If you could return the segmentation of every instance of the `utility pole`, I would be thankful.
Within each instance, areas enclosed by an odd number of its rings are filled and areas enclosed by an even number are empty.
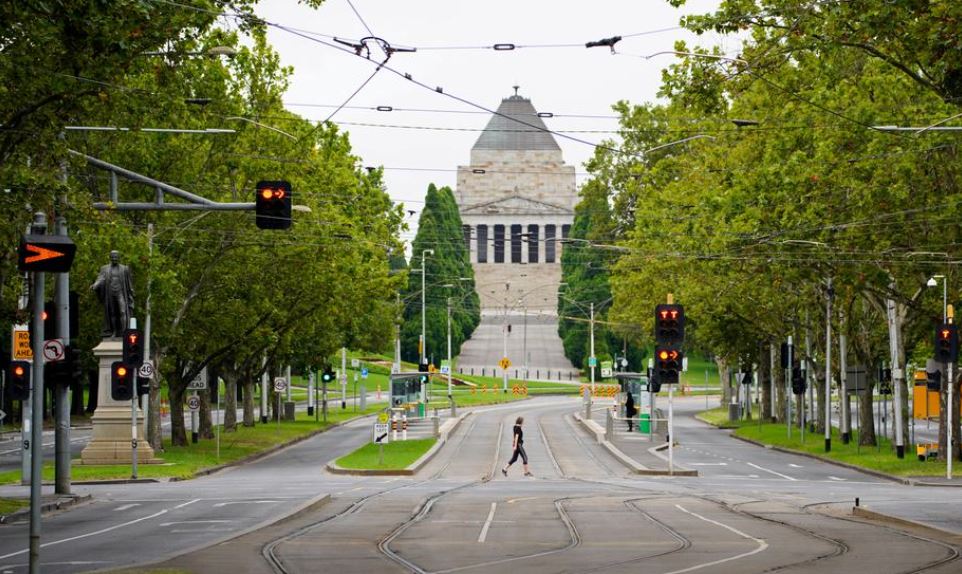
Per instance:
[[[346,390],[348,379],[346,368],[346,347],[342,347],[341,360],[341,371],[340,375],[341,393],[341,402],[342,410],[346,408]]]
[[[55,494],[70,494],[71,486],[70,417],[70,385],[63,381],[54,387],[55,401]],[[66,347],[70,345],[69,273],[57,273],[56,278],[55,303],[57,320],[56,327],[57,331],[56,336],[61,339]],[[67,226],[65,217],[60,216],[56,218],[56,235],[67,236]],[[35,362],[43,359],[35,356]]]
[[[422,364],[426,362],[427,353],[426,346],[426,286],[425,277],[426,271],[425,267],[426,259],[426,254],[434,255],[434,251],[430,249],[422,250],[422,263],[421,268],[422,282],[421,297],[422,301],[421,342],[420,363]]]
[[[839,345],[840,381],[840,411],[841,415],[840,426],[841,439],[843,444],[848,444],[851,436],[851,418],[850,403],[847,391],[847,344],[845,332],[844,314],[840,313],[840,330],[838,335]],[[856,395],[856,402],[858,399],[858,395]]]
[[[892,381],[894,396],[896,452],[898,458],[904,458],[903,408],[902,383],[904,373],[899,358],[899,351],[901,347],[899,336],[897,309],[894,299],[890,298],[886,300],[892,370]],[[894,280],[890,286],[894,290]]]
[[[792,387],[793,355],[793,337],[789,334],[787,344],[788,366],[786,370],[786,404],[787,414],[786,414],[788,438],[791,439],[793,422],[792,419],[792,403],[794,394]],[[801,415],[803,419],[804,414]]]
[[[593,395],[595,391],[595,350],[594,327],[594,304],[592,301],[590,304],[590,355],[589,359],[590,377],[591,388]],[[669,393],[670,391],[670,384],[669,386]]]
[[[505,283],[506,290],[504,304],[503,337],[503,358],[507,358],[507,345],[508,323],[508,292],[510,288],[510,283]],[[502,367],[503,375],[503,393],[507,393],[508,385],[508,371],[507,367]]]
[[[447,358],[448,364],[447,383],[448,387],[447,391],[449,401],[452,400],[452,353],[451,330],[451,297],[447,297]]]
[[[401,354],[400,331],[401,326],[399,317],[395,322],[395,353],[394,362],[392,366],[392,374],[399,373],[401,370]],[[400,314],[400,293],[396,293],[398,311]]]
[[[526,383],[528,379],[528,367],[529,363],[526,345],[527,340],[526,336],[527,328],[527,308],[528,307],[524,306],[523,334],[523,363],[524,375],[523,379]]]
[[[826,301],[826,312],[825,377],[825,452],[831,451],[831,347],[831,337],[832,331],[831,327],[832,307],[834,295],[834,291],[832,285],[832,280],[829,276],[827,280]]]
[[[30,486],[29,569],[31,573],[40,573],[41,500],[42,488],[42,438],[44,394],[44,360],[43,356],[44,324],[43,320],[45,279],[44,272],[36,271],[32,273],[33,279],[32,301],[33,311],[31,335],[31,342],[33,358],[32,381],[31,473]],[[36,235],[43,235],[47,228],[46,215],[39,211],[35,216],[31,232]]]
[[[952,468],[955,451],[953,447],[953,422],[954,400],[954,383],[953,374],[954,360],[949,360],[946,365],[948,387],[947,402],[947,439],[946,443],[947,457],[947,479],[952,480]],[[954,322],[954,310],[947,306],[944,298],[944,322],[949,323]],[[944,278],[942,282],[947,283],[947,278]]]
[[[268,399],[268,375],[266,367],[267,367],[267,358],[266,354],[263,358],[262,367],[263,369],[261,377],[261,423],[265,425],[268,421],[267,403]]]

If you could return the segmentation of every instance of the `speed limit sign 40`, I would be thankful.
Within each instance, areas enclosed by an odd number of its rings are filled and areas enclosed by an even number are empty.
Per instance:
[[[151,362],[146,361],[139,367],[138,373],[139,377],[147,379],[152,379],[154,375],[154,368]]]
[[[200,396],[193,395],[188,397],[187,402],[188,409],[191,411],[197,411],[200,407]]]

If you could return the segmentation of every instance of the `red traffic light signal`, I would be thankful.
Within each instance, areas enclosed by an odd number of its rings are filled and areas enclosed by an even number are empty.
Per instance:
[[[132,400],[134,389],[133,375],[129,366],[120,361],[111,363],[111,396],[113,400],[120,401],[127,401]]]
[[[655,337],[657,345],[674,348],[680,348],[684,340],[685,316],[683,306],[675,304],[662,304],[655,307]]]
[[[256,186],[255,204],[256,220],[256,226],[261,229],[288,229],[291,225],[292,199],[291,184],[285,181],[259,181]]]
[[[8,393],[11,399],[16,400],[24,400],[29,397],[31,386],[31,363],[24,361],[12,361],[9,366]]]
[[[123,362],[134,369],[138,368],[144,363],[143,336],[142,330],[137,329],[126,329],[124,332],[122,353],[123,351]]]
[[[958,327],[953,324],[942,324],[936,329],[935,352],[935,359],[940,362],[947,363],[956,363],[958,356]]]

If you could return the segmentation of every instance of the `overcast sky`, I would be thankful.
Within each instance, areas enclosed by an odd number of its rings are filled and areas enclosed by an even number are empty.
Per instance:
[[[446,93],[493,110],[519,84],[520,94],[531,99],[537,111],[565,115],[605,116],[588,118],[557,117],[544,120],[551,130],[614,130],[617,126],[610,106],[620,99],[641,103],[655,100],[661,72],[675,57],[666,54],[648,59],[636,58],[671,49],[677,40],[737,52],[737,41],[712,35],[696,37],[678,28],[679,17],[687,13],[704,13],[716,7],[719,0],[690,0],[682,10],[674,9],[664,0],[595,0],[587,1],[509,0],[327,0],[317,11],[289,0],[266,0],[257,6],[257,14],[270,22],[308,33],[329,44],[333,36],[354,41],[373,34],[396,47],[417,47],[414,53],[397,52],[391,58],[388,65]],[[379,111],[346,107],[332,118],[349,133],[354,150],[366,165],[384,166],[388,194],[411,209],[420,211],[428,183],[455,186],[456,166],[468,164],[470,149],[490,115],[382,69],[351,101],[349,106],[419,109],[432,111]],[[285,102],[289,109],[312,120],[324,120],[370,76],[377,67],[363,59],[271,26],[268,39],[294,73]],[[583,164],[592,154],[592,147],[557,137],[567,163],[577,167],[579,184],[585,179]],[[583,43],[621,35],[616,56],[606,47],[586,49]],[[574,132],[575,136],[595,143],[614,134]],[[408,219],[411,230],[403,238],[412,240],[418,213]],[[515,44],[519,49],[494,51],[494,44]],[[380,61],[384,54],[375,50],[370,59]],[[408,129],[388,126],[407,126],[436,129]],[[477,49],[440,49],[465,46]],[[547,44],[576,46],[536,47]]]

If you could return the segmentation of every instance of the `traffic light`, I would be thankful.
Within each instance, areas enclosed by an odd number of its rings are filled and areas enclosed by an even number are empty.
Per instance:
[[[655,339],[658,346],[675,349],[679,349],[684,341],[684,333],[685,321],[684,310],[681,305],[673,304],[661,304],[656,306],[655,313]]]
[[[111,396],[113,400],[120,401],[128,401],[133,398],[134,386],[134,378],[135,374],[132,368],[128,365],[121,361],[116,361],[111,364]]]
[[[807,390],[807,384],[801,367],[796,365],[792,368],[791,379],[792,393],[796,395],[803,395]]]
[[[145,395],[149,393],[149,385],[151,380],[150,378],[140,377],[138,374],[136,377],[136,390],[138,397]]]
[[[419,363],[418,372],[419,370],[418,382],[421,384],[427,384],[429,380],[429,371],[430,367],[428,363]]]
[[[660,392],[661,386],[661,382],[651,379],[653,380],[649,380],[648,389],[650,393],[656,393]]]
[[[335,374],[333,370],[329,367],[325,367],[324,371],[322,372],[321,379],[322,383],[333,383],[335,380]]]
[[[46,339],[52,339],[59,338],[59,332],[57,328],[57,319],[58,315],[56,305],[54,301],[47,301],[44,306],[44,310],[42,318],[44,322],[44,334]],[[68,336],[72,339],[78,338],[79,314],[79,296],[77,291],[69,291]]]
[[[123,337],[123,362],[127,364],[130,368],[136,370],[140,368],[144,361],[143,336],[143,332],[138,329],[125,329]]]
[[[290,183],[285,181],[261,181],[256,184],[255,208],[256,216],[256,226],[261,229],[287,229],[291,227],[292,195]]]
[[[45,385],[52,386],[69,385],[75,381],[79,381],[83,375],[80,362],[80,354],[79,350],[70,346],[66,346],[63,361],[47,362],[44,369],[44,379]]]
[[[677,384],[679,381],[679,373],[681,370],[682,356],[680,351],[670,348],[656,347],[656,357],[655,380],[660,384]]]
[[[24,361],[12,361],[9,366],[8,388],[7,392],[11,399],[16,400],[26,400],[29,396],[31,385],[31,363]]]
[[[935,353],[935,360],[944,363],[956,363],[958,356],[958,333],[957,326],[953,324],[942,324],[936,330]]]
[[[940,370],[936,370],[934,371],[926,371],[926,375],[927,391],[941,391],[941,378],[942,374]]]

